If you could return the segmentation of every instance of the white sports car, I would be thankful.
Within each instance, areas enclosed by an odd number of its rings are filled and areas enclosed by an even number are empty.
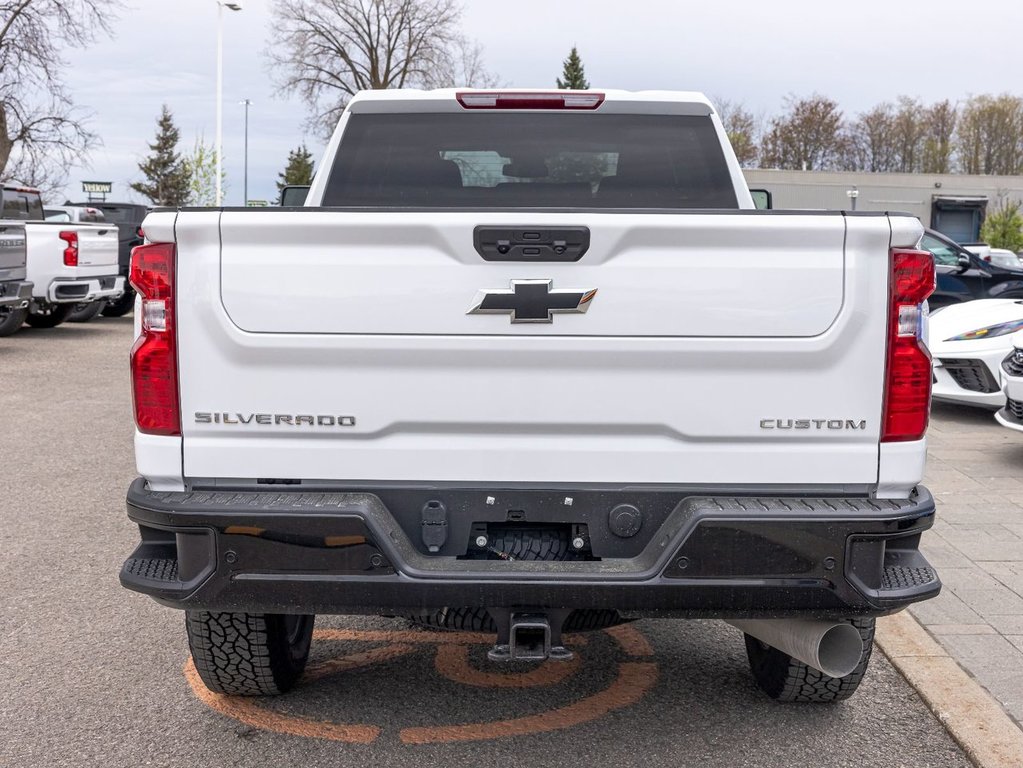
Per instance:
[[[958,403],[1001,410],[1007,401],[1000,385],[1001,363],[1012,349],[1012,334],[1023,329],[1023,299],[982,299],[944,307],[931,314],[929,321],[929,346],[933,360],[933,396],[935,400]]]
[[[1023,432],[1023,331],[1012,337],[1014,348],[1004,359],[1001,366],[1001,376],[1002,390],[1007,399],[1006,406],[996,413],[996,420],[1005,427]]]

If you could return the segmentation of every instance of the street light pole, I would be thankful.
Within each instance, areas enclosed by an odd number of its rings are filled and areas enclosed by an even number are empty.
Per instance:
[[[244,145],[244,160],[243,205],[248,205],[248,139],[249,117],[249,108],[252,103],[250,99],[245,99],[238,103],[244,104],[245,110]]]
[[[216,105],[216,145],[215,149],[216,171],[216,206],[221,206],[223,202],[222,170],[223,116],[222,100],[223,84],[223,7],[239,12],[242,8],[241,2],[225,2],[225,0],[217,0],[218,6],[217,37]]]

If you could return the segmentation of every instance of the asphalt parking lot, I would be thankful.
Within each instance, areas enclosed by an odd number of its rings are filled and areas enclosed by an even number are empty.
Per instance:
[[[124,514],[124,490],[135,475],[127,366],[131,318],[23,332],[0,342],[0,565],[4,609],[0,613],[0,766],[418,765],[440,763],[452,766],[506,763],[511,765],[778,766],[970,766],[969,762],[915,693],[879,653],[857,697],[835,706],[782,706],[765,699],[751,683],[739,633],[719,622],[641,621],[615,633],[591,634],[575,643],[576,662],[496,671],[485,662],[485,645],[479,637],[412,632],[403,620],[329,618],[319,621],[308,682],[273,702],[226,700],[205,694],[190,678],[182,615],[120,588],[116,573],[137,539]]]

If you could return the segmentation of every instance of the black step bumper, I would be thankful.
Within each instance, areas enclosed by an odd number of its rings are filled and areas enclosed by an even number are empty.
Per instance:
[[[120,570],[121,585],[182,609],[287,613],[406,613],[455,605],[526,608],[614,608],[632,616],[749,617],[844,617],[888,614],[940,592],[940,580],[918,549],[921,533],[934,523],[934,501],[922,486],[907,500],[874,500],[861,497],[787,497],[694,495],[678,491],[659,492],[669,505],[663,519],[649,524],[641,549],[630,556],[559,562],[471,560],[448,554],[432,555],[403,528],[381,497],[396,501],[390,492],[315,492],[295,490],[151,492],[137,479],[126,497],[129,517],[139,525],[142,541]],[[635,491],[603,491],[599,498],[635,498]],[[576,503],[574,519],[586,519],[590,511]],[[598,516],[593,516],[590,529],[596,533]],[[534,500],[544,499],[544,492],[533,491]],[[565,491],[548,492],[560,500]]]
[[[33,283],[22,280],[7,281],[0,282],[0,307],[12,307],[16,309],[27,307],[32,298]]]

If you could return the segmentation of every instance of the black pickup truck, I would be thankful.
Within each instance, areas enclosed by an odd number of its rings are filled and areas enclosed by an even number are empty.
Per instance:
[[[959,244],[938,232],[927,229],[920,245],[934,256],[936,272],[936,288],[929,300],[931,310],[975,299],[1023,299],[1023,270],[1008,268],[985,261]]]
[[[107,202],[78,202],[66,201],[64,205],[80,205],[99,209],[103,212],[105,221],[117,224],[119,236],[119,272],[126,278],[124,294],[118,299],[107,302],[102,314],[109,317],[120,317],[132,310],[134,305],[135,293],[127,281],[130,263],[131,250],[136,246],[142,244],[143,240],[139,233],[142,223],[149,209],[146,205],[131,203]]]

